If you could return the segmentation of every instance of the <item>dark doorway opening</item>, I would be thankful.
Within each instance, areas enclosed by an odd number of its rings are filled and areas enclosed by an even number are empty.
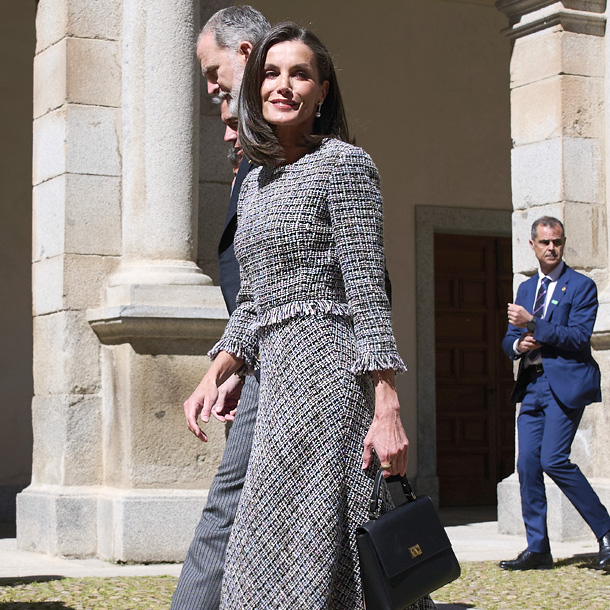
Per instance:
[[[514,471],[514,406],[508,401],[513,379],[512,363],[502,352],[501,341],[506,329],[506,306],[512,299],[512,264],[511,241],[509,237],[461,235],[437,233],[434,240],[436,396],[437,470],[439,481],[439,500],[441,506],[482,506],[496,504],[496,484]]]

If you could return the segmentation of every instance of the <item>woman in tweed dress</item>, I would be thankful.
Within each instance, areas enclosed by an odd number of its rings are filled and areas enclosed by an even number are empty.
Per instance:
[[[377,169],[366,152],[347,143],[348,135],[340,93],[329,53],[315,36],[293,24],[280,24],[257,44],[246,66],[240,104],[240,138],[245,153],[257,166],[244,181],[240,195],[235,249],[242,275],[237,309],[232,315],[222,338],[209,354],[215,360],[200,385],[205,395],[203,414],[213,410],[221,383],[237,370],[251,372],[260,364],[260,402],[251,458],[226,557],[221,608],[228,610],[361,610],[363,605],[355,540],[355,527],[365,521],[373,474],[381,466],[389,475],[406,473],[408,441],[400,419],[394,380],[395,371],[405,371],[392,334],[389,303],[384,290],[384,271],[382,203]],[[435,608],[430,598],[423,598],[415,608]]]

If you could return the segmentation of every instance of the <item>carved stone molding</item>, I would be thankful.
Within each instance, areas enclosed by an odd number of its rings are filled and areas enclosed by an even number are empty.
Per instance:
[[[560,1],[554,0],[497,0],[495,3],[496,8],[505,14],[510,18],[518,18],[526,14],[534,12],[548,6],[555,5],[560,5],[566,9],[586,12],[601,13],[605,11],[607,0],[564,0]]]
[[[101,308],[87,310],[87,320],[101,342],[106,345],[130,343],[137,353],[190,353],[201,354],[208,350],[201,346],[211,347],[221,336],[228,319],[228,313],[219,287],[209,286],[142,286],[119,287],[119,293],[108,298]]]
[[[605,11],[607,0],[564,0],[560,2],[553,0],[498,0],[494,6],[509,17],[510,27],[503,31],[511,39],[519,38],[559,25],[566,31],[597,36],[604,36],[606,25]]]

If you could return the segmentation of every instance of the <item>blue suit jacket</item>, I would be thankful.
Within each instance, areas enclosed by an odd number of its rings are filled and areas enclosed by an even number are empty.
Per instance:
[[[591,354],[590,341],[598,309],[597,287],[593,281],[565,265],[558,280],[544,318],[537,321],[533,337],[542,344],[541,357],[551,390],[560,403],[569,408],[581,408],[593,402],[601,402],[600,375],[599,367]],[[531,313],[535,299],[538,278],[537,274],[519,286],[515,302]],[[527,331],[510,324],[502,343],[505,353],[513,360],[520,358],[513,351],[514,341]],[[511,397],[512,402],[521,402],[525,395],[528,381],[524,373],[524,359],[521,359],[518,375]]]

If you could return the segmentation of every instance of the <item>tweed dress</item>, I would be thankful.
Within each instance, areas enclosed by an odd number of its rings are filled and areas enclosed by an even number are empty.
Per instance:
[[[260,366],[259,409],[248,471],[227,551],[221,606],[225,610],[361,610],[363,606],[355,538],[355,527],[365,521],[374,472],[362,471],[363,441],[374,414],[374,390],[370,371],[384,369],[405,370],[392,334],[389,304],[384,289],[383,218],[378,172],[369,156],[362,149],[331,138],[296,162],[279,167],[254,168],[243,182],[239,202],[235,252],[241,267],[241,286],[237,306],[219,343],[209,353],[213,359],[222,349],[244,359],[248,372]]]

